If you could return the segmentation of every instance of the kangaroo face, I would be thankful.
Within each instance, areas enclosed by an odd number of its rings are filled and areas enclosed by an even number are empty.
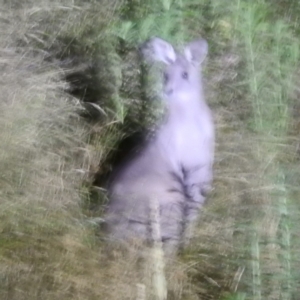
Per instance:
[[[200,81],[199,66],[206,56],[208,47],[206,41],[201,39],[188,44],[184,49],[183,54],[178,54],[174,49],[172,45],[159,38],[153,38],[143,46],[142,51],[145,57],[151,60],[164,62],[166,66],[163,77],[164,83],[164,90],[163,90],[165,98],[172,100],[176,99],[181,100],[198,97],[199,98]]]
[[[163,89],[165,98],[171,99],[176,97],[181,99],[182,98],[187,98],[194,90],[198,88],[199,81],[198,68],[190,63],[182,56],[178,56],[174,63],[170,64],[163,73],[164,87]]]

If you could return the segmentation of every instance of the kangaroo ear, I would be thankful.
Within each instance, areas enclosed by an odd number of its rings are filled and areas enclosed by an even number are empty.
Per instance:
[[[172,45],[169,43],[159,38],[155,37],[153,37],[142,45],[140,49],[145,58],[147,58],[153,61],[161,61],[165,63],[165,64],[169,64],[175,61],[176,59],[176,54],[174,49]]]
[[[208,44],[206,40],[202,39],[198,40],[197,40],[190,43],[185,47],[184,52],[186,59],[192,63],[199,64],[201,64],[204,60],[208,52]]]

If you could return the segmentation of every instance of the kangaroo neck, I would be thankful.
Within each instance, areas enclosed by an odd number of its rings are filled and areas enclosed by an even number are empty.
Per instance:
[[[199,99],[203,98],[198,95],[196,96],[190,96],[173,99],[168,99],[168,102],[166,114],[166,121],[169,122],[183,122],[191,120],[195,116],[199,115],[200,111],[206,106],[206,103],[203,101]]]

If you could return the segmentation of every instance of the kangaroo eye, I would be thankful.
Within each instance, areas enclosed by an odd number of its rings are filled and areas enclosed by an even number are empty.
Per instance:
[[[183,80],[184,79],[188,79],[188,73],[187,72],[183,72],[182,75]]]
[[[164,73],[164,81],[165,83],[168,82],[169,78],[168,74]]]

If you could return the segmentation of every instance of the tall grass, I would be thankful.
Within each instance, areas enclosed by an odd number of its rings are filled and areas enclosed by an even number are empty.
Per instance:
[[[270,24],[268,18],[272,13],[271,6],[262,2],[255,5],[244,4],[239,7],[243,12],[240,16],[240,33],[245,45],[246,63],[250,95],[253,109],[253,120],[251,126],[258,136],[263,136],[258,143],[257,160],[260,161],[262,173],[262,188],[266,189],[261,205],[265,214],[253,218],[254,228],[252,263],[253,277],[253,299],[261,299],[265,297],[285,299],[292,299],[294,294],[291,288],[291,276],[290,259],[291,253],[289,220],[290,216],[288,211],[291,204],[286,186],[285,175],[288,170],[284,160],[289,159],[286,155],[286,148],[289,142],[288,130],[291,125],[291,117],[289,113],[292,102],[291,96],[296,87],[296,80],[295,76],[298,65],[299,55],[299,46],[291,27],[282,20],[275,20]],[[269,256],[274,257],[266,264],[261,256],[267,250]],[[274,283],[270,286],[262,284],[264,280]],[[273,229],[270,225],[270,219],[276,220]],[[277,272],[271,275],[269,269],[277,268]]]
[[[0,299],[164,299],[168,287],[168,299],[296,299],[300,280],[299,265],[299,197],[298,116],[299,44],[299,22],[297,13],[300,7],[296,2],[257,0],[143,1],[37,1],[16,2],[2,2],[0,17],[0,171],[0,190]],[[144,249],[142,253],[146,259],[141,261],[139,245],[129,247],[126,253],[118,249],[111,250],[98,236],[97,220],[101,217],[102,206],[91,190],[99,192],[99,187],[92,186],[95,174],[110,167],[106,160],[118,140],[138,127],[148,126],[155,108],[153,95],[159,88],[147,76],[147,72],[140,74],[140,61],[135,53],[138,44],[154,34],[180,45],[201,35],[209,41],[210,51],[204,70],[207,101],[214,111],[217,133],[217,145],[214,189],[203,209],[196,234],[189,249],[164,268],[159,240],[154,249]]]
[[[0,150],[1,186],[0,255],[1,270],[0,299],[48,299],[80,297],[89,290],[92,299],[93,295],[92,288],[93,280],[80,280],[78,274],[86,274],[92,271],[90,264],[85,258],[88,252],[91,260],[98,255],[91,248],[93,242],[89,227],[85,226],[80,208],[81,198],[80,187],[85,174],[90,167],[84,160],[87,150],[87,127],[78,115],[77,110],[81,108],[78,100],[73,99],[63,92],[67,85],[62,81],[63,71],[54,63],[44,61],[48,54],[34,46],[37,39],[36,24],[45,25],[38,17],[46,13],[62,12],[69,7],[63,7],[58,3],[45,7],[41,5],[16,3],[16,7],[3,4],[0,23],[1,39],[1,91],[0,95],[1,117]],[[77,262],[72,261],[75,256]]]

